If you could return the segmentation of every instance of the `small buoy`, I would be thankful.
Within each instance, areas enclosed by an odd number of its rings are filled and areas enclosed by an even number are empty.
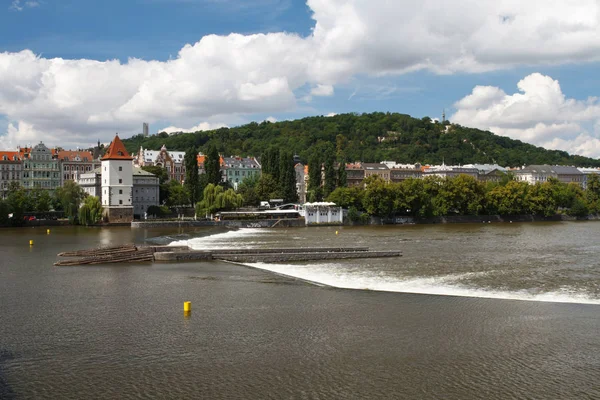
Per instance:
[[[489,224],[491,224],[491,221],[488,221]]]
[[[513,221],[510,221],[510,223],[513,223]]]
[[[47,229],[47,234],[50,234],[50,229]]]
[[[33,246],[34,242],[35,241],[31,240],[29,242],[30,246]]]
[[[336,230],[335,234],[338,235],[338,231]]]
[[[191,303],[190,301],[186,301],[185,303],[184,301],[184,313],[188,313],[191,312]]]

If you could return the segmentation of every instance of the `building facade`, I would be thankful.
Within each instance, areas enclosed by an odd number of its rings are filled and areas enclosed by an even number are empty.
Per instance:
[[[133,167],[132,162],[133,158],[127,152],[124,145],[117,135],[111,143],[106,154],[102,159],[101,166],[101,202],[104,209],[104,213],[109,223],[120,223],[131,222],[133,219]]]
[[[22,179],[22,170],[23,164],[20,155],[18,151],[0,151],[0,199],[6,199],[7,195],[11,182],[16,182],[20,184]]]
[[[57,157],[60,164],[61,172],[61,186],[67,181],[77,181],[80,174],[88,173],[100,167],[101,163],[100,159],[94,159],[92,152],[88,151],[65,151],[61,150],[57,152]]]
[[[420,179],[423,174],[420,168],[416,168],[393,168],[389,170],[391,182],[395,183],[399,183],[409,179]]]
[[[514,175],[516,180],[524,181],[530,184],[542,183],[547,181],[552,178],[559,180],[560,182],[568,184],[573,183],[583,187],[585,186],[585,174],[575,167],[567,166],[534,165],[531,165],[523,168],[511,171]]]
[[[134,165],[138,167],[147,166],[158,166],[166,169],[168,178],[170,180],[175,180],[181,183],[185,180],[185,167],[184,160],[185,152],[179,151],[168,151],[164,144],[159,151],[143,149],[141,146],[138,153],[134,158]]]
[[[252,177],[259,177],[261,173],[261,166],[255,158],[231,157],[224,157],[221,166],[222,182],[228,182],[233,188],[237,190],[238,186],[244,179]]]
[[[384,180],[388,182],[390,181],[390,170],[386,164],[376,163],[362,163],[361,165],[365,172],[365,179],[371,176],[378,176]]]
[[[347,186],[352,187],[361,186],[363,181],[365,178],[365,171],[360,163],[350,163],[346,164]]]
[[[316,202],[314,203],[305,203],[301,212],[301,214],[305,219],[306,225],[341,225],[343,222],[343,212],[342,207],[335,206],[335,203],[327,202]]]
[[[39,188],[52,191],[61,186],[60,165],[58,158],[52,150],[41,142],[31,149],[27,148],[23,150],[23,161],[22,184],[25,189],[30,190],[35,188]]]

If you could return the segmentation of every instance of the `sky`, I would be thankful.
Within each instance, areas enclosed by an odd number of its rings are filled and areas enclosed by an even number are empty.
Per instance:
[[[151,132],[204,130],[256,121],[275,121],[350,112],[397,112],[440,119],[444,109],[450,122],[482,129],[540,146],[600,158],[600,26],[600,2],[596,0],[409,0],[0,0],[0,150],[44,142],[50,146],[89,147],[97,141],[109,142],[117,131],[123,138],[142,132],[142,122],[149,122]]]

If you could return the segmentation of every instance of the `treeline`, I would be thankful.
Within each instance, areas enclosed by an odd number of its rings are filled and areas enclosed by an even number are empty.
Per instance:
[[[600,160],[570,155],[565,151],[548,150],[488,132],[464,127],[455,124],[434,122],[428,117],[418,119],[403,114],[378,112],[366,114],[342,114],[331,117],[317,116],[292,121],[252,123],[237,127],[170,135],[163,133],[146,137],[139,135],[123,141],[129,152],[137,152],[141,146],[151,149],[159,149],[164,143],[169,150],[184,151],[192,146],[206,152],[211,145],[224,155],[261,156],[272,146],[285,149],[299,156],[304,163],[308,163],[313,153],[322,154],[327,146],[332,146],[336,158],[348,161],[380,162],[386,159],[404,163],[441,164],[443,160],[448,165],[475,163],[495,163],[509,167],[535,164],[566,165],[600,167]]]
[[[591,175],[588,179],[587,189],[583,190],[579,185],[562,183],[556,179],[551,179],[546,182],[533,185],[513,179],[511,175],[507,175],[501,182],[496,183],[479,181],[469,175],[461,175],[454,178],[427,177],[423,179],[409,179],[400,183],[389,183],[376,176],[365,179],[365,187],[337,188],[326,199],[348,209],[350,219],[358,220],[361,214],[386,218],[390,218],[398,216],[433,217],[455,215],[528,215],[551,216],[561,213],[581,217],[600,212],[600,180],[597,175]]]
[[[25,222],[25,214],[43,214],[52,211],[62,211],[72,224],[91,225],[100,222],[102,218],[103,210],[98,197],[88,196],[78,184],[68,180],[63,186],[58,188],[53,192],[39,188],[31,190],[26,190],[17,182],[10,182],[7,192],[7,198],[0,201],[0,225],[22,226]]]

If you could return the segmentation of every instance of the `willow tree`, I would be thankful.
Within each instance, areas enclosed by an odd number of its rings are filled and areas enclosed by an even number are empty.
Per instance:
[[[102,218],[103,210],[100,199],[95,196],[89,196],[85,198],[85,199],[83,204],[79,210],[79,224],[88,226],[96,224],[100,222]]]
[[[203,200],[196,204],[196,214],[208,216],[222,210],[230,210],[239,208],[243,205],[244,199],[242,195],[237,193],[232,189],[225,190],[221,185],[208,184],[204,190],[203,195]]]

